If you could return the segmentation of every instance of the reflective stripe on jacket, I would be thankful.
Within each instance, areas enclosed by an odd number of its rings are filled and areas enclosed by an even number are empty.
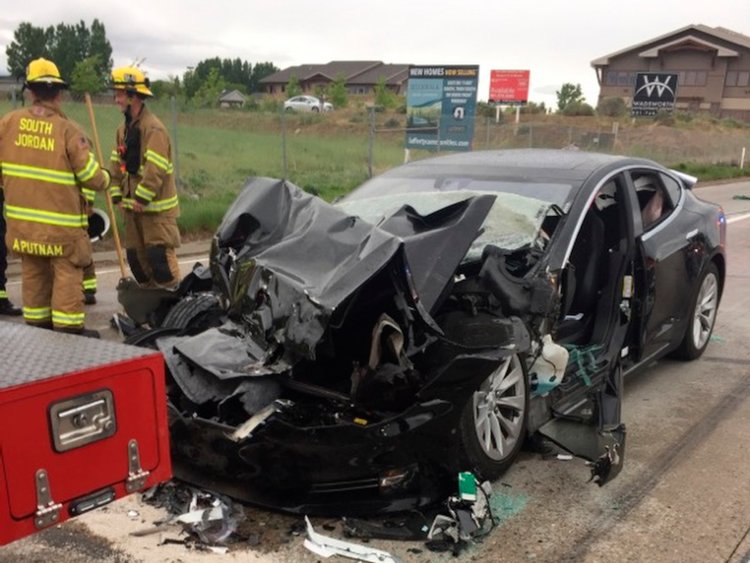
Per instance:
[[[112,152],[110,160],[110,171],[112,175],[112,197],[121,201],[125,209],[132,209],[135,200],[144,205],[144,211],[150,213],[163,213],[169,217],[179,217],[179,205],[173,173],[173,165],[171,161],[171,143],[166,129],[159,119],[143,105],[140,115],[131,123],[130,130],[140,135],[140,165],[137,173],[129,173],[123,170],[123,160],[117,149]],[[125,145],[125,125],[121,124],[117,131],[116,139],[117,147]]]
[[[92,152],[88,141],[81,128],[50,103],[37,102],[30,106],[10,112],[0,119],[0,179],[4,190],[8,235],[13,240],[25,241],[25,248],[38,248],[43,244],[72,242],[86,235],[87,217],[83,208],[82,198],[107,188],[108,180],[106,172],[101,169]]]

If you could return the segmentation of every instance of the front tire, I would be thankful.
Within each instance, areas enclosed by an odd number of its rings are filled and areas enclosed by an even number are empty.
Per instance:
[[[690,311],[688,324],[682,342],[675,352],[677,358],[685,360],[694,360],[701,356],[708,345],[714,326],[719,303],[720,289],[718,269],[712,261],[706,268],[698,283],[697,288]]]
[[[465,405],[459,424],[459,457],[464,467],[472,469],[482,480],[492,480],[501,476],[513,462],[519,453],[526,436],[529,397],[528,382],[525,365],[520,355],[514,354],[503,361],[485,380]]]

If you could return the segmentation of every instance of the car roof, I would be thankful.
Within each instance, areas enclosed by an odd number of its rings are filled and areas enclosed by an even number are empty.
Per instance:
[[[508,149],[506,150],[486,150],[455,153],[414,161],[385,173],[399,175],[398,168],[431,168],[435,166],[458,167],[466,166],[474,170],[488,169],[495,172],[502,171],[515,175],[552,175],[569,179],[584,179],[597,169],[619,161],[632,160],[628,157],[575,150],[553,149]]]
[[[549,181],[569,183],[575,193],[593,173],[626,165],[635,166],[641,165],[666,170],[662,165],[650,160],[625,156],[566,149],[504,149],[502,150],[483,150],[452,153],[413,161],[385,172],[379,177],[437,177],[445,175],[454,176],[461,173],[464,168],[467,175],[494,178],[503,180],[544,182]]]

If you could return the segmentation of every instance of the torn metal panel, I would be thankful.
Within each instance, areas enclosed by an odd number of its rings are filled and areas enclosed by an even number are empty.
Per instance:
[[[190,362],[208,371],[218,378],[224,380],[238,377],[268,375],[278,371],[265,365],[272,352],[264,349],[245,333],[239,325],[230,322],[221,327],[209,329],[194,336],[181,338],[173,344],[174,349]],[[288,367],[283,365],[280,371],[284,371]]]
[[[552,419],[538,430],[541,434],[570,453],[587,461],[591,471],[591,480],[601,486],[611,480],[619,474],[624,460],[626,441],[626,429],[624,424],[606,430],[602,430],[593,425],[584,424],[578,421],[562,419]]]
[[[166,364],[173,379],[180,388],[185,397],[195,404],[203,404],[209,401],[217,401],[234,392],[237,382],[219,380],[212,374],[203,368],[191,364],[174,350],[174,344],[182,340],[181,337],[168,336],[157,339],[157,346],[164,356]]]

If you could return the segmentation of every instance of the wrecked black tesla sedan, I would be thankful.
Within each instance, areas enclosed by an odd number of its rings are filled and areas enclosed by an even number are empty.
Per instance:
[[[625,427],[620,418],[623,375],[672,351],[686,360],[699,357],[709,342],[725,276],[725,219],[720,207],[699,200],[691,191],[695,180],[647,160],[575,151],[511,150],[455,154],[412,162],[372,179],[332,206],[285,181],[263,178],[251,180],[227,212],[212,242],[210,269],[196,267],[150,330],[136,335],[134,342],[156,345],[165,354],[170,380],[170,418],[175,474],[185,480],[254,503],[297,513],[359,514],[410,509],[439,501],[451,492],[457,471],[468,470],[485,479],[495,479],[512,463],[527,436],[540,435],[589,462],[592,479],[601,485],[619,473],[624,457]],[[120,292],[127,312],[142,296],[136,290]]]

